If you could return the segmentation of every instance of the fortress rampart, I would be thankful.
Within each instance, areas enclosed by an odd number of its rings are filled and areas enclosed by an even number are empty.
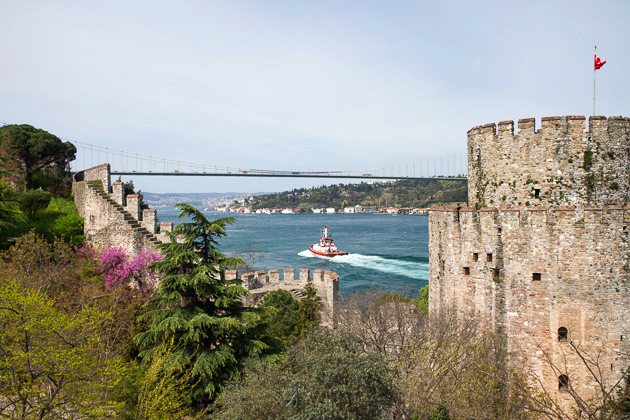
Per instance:
[[[267,272],[263,270],[243,274],[241,278],[243,287],[250,291],[253,303],[261,299],[266,292],[277,290],[287,290],[299,299],[308,281],[311,280],[314,287],[323,304],[321,314],[322,326],[334,327],[336,323],[336,313],[339,300],[339,277],[336,273],[319,269],[313,270],[312,277],[309,269],[299,269],[297,279],[295,269],[272,269]],[[226,271],[226,278],[230,280],[237,279],[237,270]]]
[[[99,247],[119,247],[135,254],[143,248],[155,249],[158,243],[166,241],[167,237],[164,233],[172,230],[174,224],[170,223],[158,224],[157,213],[154,209],[141,209],[137,194],[125,196],[123,182],[111,182],[110,164],[103,164],[75,174],[72,188],[75,202],[78,212],[84,219],[84,232],[88,242]]]
[[[469,204],[476,207],[499,206],[573,205],[578,206],[593,205],[626,204],[630,187],[630,172],[627,168],[630,160],[630,119],[621,117],[590,117],[587,131],[585,127],[585,117],[579,116],[541,118],[542,128],[536,130],[534,118],[518,120],[518,132],[514,134],[514,121],[506,121],[475,127],[468,132]]]
[[[167,232],[173,232],[173,223],[159,223],[155,209],[141,209],[138,195],[125,195],[123,182],[111,182],[110,164],[103,164],[75,174],[73,181],[73,193],[78,212],[84,219],[84,231],[88,242],[99,247],[117,247],[125,249],[132,253],[137,253],[143,248],[156,249],[158,243],[169,241]],[[332,271],[313,270],[312,275],[310,269],[299,269],[297,279],[295,269],[260,271],[243,274],[241,278],[243,285],[251,294],[250,303],[256,303],[266,292],[276,290],[286,290],[299,300],[308,280],[312,281],[314,287],[323,304],[321,318],[323,326],[334,327],[339,296],[339,276]],[[226,279],[235,280],[238,274],[236,270],[227,270]]]
[[[568,343],[576,343],[591,355],[598,356],[604,381],[612,386],[629,366],[630,302],[630,207],[627,202],[630,166],[630,119],[590,117],[588,131],[584,130],[584,117],[542,118],[542,129],[535,131],[533,119],[519,120],[519,133],[514,135],[512,121],[476,127],[469,131],[469,206],[436,209],[430,212],[430,260],[429,265],[430,311],[436,313],[453,306],[466,313],[472,313],[484,319],[500,334],[504,336],[515,357],[523,358],[539,377],[546,390],[564,406],[572,403],[559,382],[559,371],[568,376],[572,386],[583,395],[595,395],[598,391],[590,374]],[[549,354],[558,371],[554,371],[543,353]]]

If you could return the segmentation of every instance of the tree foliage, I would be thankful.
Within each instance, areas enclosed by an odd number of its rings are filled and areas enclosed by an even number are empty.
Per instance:
[[[27,190],[21,193],[19,202],[21,211],[30,219],[36,219],[38,214],[42,211],[47,208],[51,200],[51,194],[41,189],[37,189],[35,190]]]
[[[16,281],[24,288],[36,290],[53,300],[55,308],[70,315],[80,312],[83,307],[96,305],[99,309],[112,315],[101,323],[101,338],[103,345],[107,347],[111,354],[123,356],[127,361],[137,357],[138,351],[131,338],[145,327],[136,318],[147,310],[142,305],[147,301],[143,295],[127,287],[120,287],[104,290],[103,279],[98,273],[98,251],[87,245],[77,248],[66,242],[58,239],[50,243],[42,237],[32,232],[17,239],[14,245],[8,251],[0,253],[0,284],[11,281]]]
[[[151,322],[148,330],[136,336],[137,343],[147,348],[142,355],[150,360],[160,345],[173,340],[174,351],[170,357],[181,373],[191,370],[192,379],[196,384],[191,391],[190,402],[207,403],[214,398],[225,380],[239,375],[242,363],[250,354],[262,351],[267,346],[253,334],[260,318],[256,310],[244,306],[242,298],[248,295],[247,290],[242,287],[239,280],[226,280],[224,267],[233,267],[243,262],[236,259],[227,257],[217,249],[217,239],[226,235],[226,226],[234,222],[234,218],[222,218],[210,222],[198,209],[186,204],[177,204],[181,211],[180,217],[190,217],[192,221],[179,224],[173,231],[171,242],[163,245],[162,250],[164,259],[149,266],[163,277],[155,296],[151,301],[155,309],[143,316]],[[180,234],[181,242],[175,240]]]
[[[299,302],[299,319],[298,324],[300,337],[305,337],[306,335],[311,329],[319,324],[321,320],[321,312],[323,305],[311,280],[309,280],[305,286],[304,290],[302,292],[302,298]]]
[[[177,367],[172,365],[173,359],[170,357],[173,351],[172,342],[162,344],[156,351],[154,356],[149,365],[146,369],[140,369],[141,379],[136,397],[126,410],[120,411],[119,418],[134,420],[174,420],[183,419],[192,420],[202,418],[203,410],[193,414],[185,403],[186,397],[190,392],[193,385],[189,372],[183,375],[179,374]]]
[[[309,188],[303,188],[277,193],[259,195],[255,196],[250,204],[252,208],[289,208],[334,207],[338,209],[347,206],[353,206],[357,205],[379,207],[387,205],[398,207],[424,207],[438,203],[465,202],[467,198],[467,185],[465,181],[447,180],[404,180],[400,181],[352,184],[342,184]]]
[[[2,180],[0,180],[0,231],[15,226],[14,222],[17,220],[19,214],[18,207],[18,196],[13,188],[9,186]]]
[[[42,419],[104,417],[106,413],[118,408],[111,398],[111,392],[125,373],[125,367],[118,359],[108,354],[101,341],[100,326],[110,315],[91,307],[84,307],[76,314],[68,315],[55,308],[52,300],[35,290],[22,288],[16,281],[0,285],[0,388],[2,396],[0,400],[0,415],[4,418],[27,419],[35,418]]]
[[[286,289],[267,292],[260,303],[261,313],[261,322],[265,336],[274,341],[275,347],[279,347],[282,350],[292,344],[301,336],[300,319],[300,304]]]
[[[24,177],[24,184],[25,190],[31,189],[34,175],[44,170],[50,170],[57,173],[66,173],[69,169],[69,163],[75,159],[76,148],[71,142],[63,142],[56,136],[45,131],[26,124],[20,125],[7,125],[0,128],[0,136],[1,146],[11,160]]]
[[[394,383],[394,373],[385,357],[376,353],[363,351],[350,336],[314,332],[288,351],[286,361],[273,365],[263,362],[253,362],[247,375],[243,380],[231,383],[219,400],[221,411],[217,418],[226,419],[328,419],[332,420],[389,419],[393,408],[399,402]]]
[[[438,316],[428,316],[422,328],[418,328],[400,350],[397,362],[401,372],[401,387],[405,395],[406,408],[419,419],[430,418],[456,418],[529,419],[535,417],[535,394],[529,385],[525,374],[508,363],[508,353],[505,340],[482,327],[475,317],[446,311]]]
[[[103,275],[106,288],[131,286],[141,291],[151,291],[155,289],[159,280],[158,274],[147,267],[151,264],[162,260],[162,255],[153,251],[144,248],[136,255],[129,255],[123,248],[106,248],[100,253],[99,260],[99,270]]]

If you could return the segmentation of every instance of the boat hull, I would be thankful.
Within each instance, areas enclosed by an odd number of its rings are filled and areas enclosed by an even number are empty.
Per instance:
[[[314,248],[313,246],[310,246],[309,250],[313,253],[320,256],[331,257],[331,258],[337,256],[346,255],[349,253],[347,252],[338,251],[334,252],[323,251],[315,249]]]

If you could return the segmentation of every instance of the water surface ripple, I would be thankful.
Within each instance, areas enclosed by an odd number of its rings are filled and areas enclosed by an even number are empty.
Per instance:
[[[340,290],[344,295],[368,287],[374,287],[381,290],[417,296],[419,289],[428,283],[428,216],[394,216],[374,214],[288,215],[229,214],[203,211],[210,220],[230,215],[238,220],[228,228],[228,236],[218,240],[221,252],[229,254],[251,248],[265,251],[265,260],[255,265],[257,269],[309,268],[335,271],[340,277]],[[343,251],[349,251],[348,255],[330,258],[313,255],[308,249],[311,244],[317,242],[324,224],[329,224],[334,243]],[[183,220],[177,218],[179,210],[171,208],[158,208],[158,216],[161,222],[171,221],[177,224]]]

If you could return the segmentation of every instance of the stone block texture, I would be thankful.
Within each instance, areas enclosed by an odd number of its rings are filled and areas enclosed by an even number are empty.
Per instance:
[[[117,247],[122,248],[133,254],[140,252],[143,248],[156,249],[159,242],[169,239],[164,235],[156,236],[157,216],[154,210],[140,211],[136,195],[135,202],[127,199],[120,184],[116,182],[111,188],[109,163],[92,168],[87,169],[75,175],[73,183],[73,193],[78,212],[84,219],[84,233],[88,242],[98,247]],[[146,215],[147,219],[143,220],[142,215]],[[124,208],[122,203],[127,204]],[[134,202],[135,206],[129,205]]]
[[[310,278],[310,269],[299,269],[300,274],[298,279],[295,278],[295,269],[270,269],[267,273],[264,270],[242,274],[241,279],[244,287],[248,289],[252,295],[251,304],[261,299],[266,292],[277,290],[284,290],[288,291],[299,300],[302,296],[302,292]],[[321,313],[322,325],[333,329],[336,324],[337,314],[339,299],[339,276],[335,273],[330,271],[314,270],[314,275],[312,281],[318,295],[323,303],[323,307]],[[284,278],[279,278],[282,271]]]
[[[526,360],[545,388],[562,405],[571,405],[568,394],[559,388],[559,374],[567,374],[572,386],[584,395],[595,396],[598,390],[589,372],[569,346],[570,340],[592,355],[599,357],[605,381],[612,385],[629,366],[630,342],[630,274],[629,257],[630,208],[627,200],[630,187],[630,119],[618,117],[591,117],[586,131],[584,116],[542,118],[542,128],[536,131],[534,119],[519,120],[517,135],[512,121],[475,127],[468,132],[469,162],[469,206],[436,209],[430,212],[429,231],[430,237],[429,280],[430,312],[437,313],[453,307],[463,312],[480,317],[506,338],[515,362]],[[554,371],[544,355],[545,351],[559,370]]]

